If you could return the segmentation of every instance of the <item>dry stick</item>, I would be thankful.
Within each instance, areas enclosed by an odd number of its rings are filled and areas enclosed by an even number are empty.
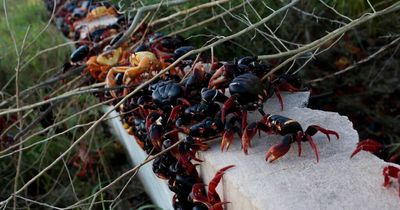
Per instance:
[[[34,111],[32,110],[31,110],[26,113],[20,118],[16,121],[14,122],[5,129],[0,135],[0,139],[4,138],[2,137],[4,136],[14,127],[18,124],[30,114]],[[0,153],[2,152],[1,150]]]
[[[165,24],[156,28],[154,28],[154,32],[159,32],[164,30],[165,29],[173,27],[171,26],[175,26],[179,23],[182,23],[182,21],[184,25],[186,21],[186,20],[200,12],[200,10],[198,11],[196,11],[186,15],[186,16],[179,19],[174,19],[174,21],[169,22],[171,23]]]
[[[15,69],[15,73],[16,103],[18,109],[20,107],[20,103],[19,82],[19,77],[21,58],[23,51],[24,45],[29,32],[30,26],[28,26],[28,28],[24,36],[23,43],[22,41],[21,51],[18,50],[17,44],[14,33],[12,32],[8,17],[7,10],[6,0],[3,0],[3,4],[5,17],[8,30],[12,39],[15,50],[15,51],[17,58],[17,63]],[[18,181],[19,177],[22,158],[22,151],[18,152],[17,166],[14,181],[14,195],[17,190],[18,188]],[[13,209],[16,209],[17,205],[17,200],[16,196],[13,196]],[[22,129],[23,124],[23,120],[20,120],[19,124],[19,129]],[[18,112],[18,118],[19,120],[22,116],[22,112]]]
[[[346,23],[338,20],[335,20],[320,16],[313,14],[315,13],[310,13],[302,10],[296,7],[293,7],[293,9],[303,14],[304,15],[309,16],[316,19],[316,22],[319,22],[319,20],[323,20],[328,21],[332,23],[335,23],[341,25],[346,25]]]
[[[286,51],[290,51],[289,50],[275,34],[274,31],[271,30],[268,26],[269,25],[263,24],[265,28],[269,31],[274,39],[278,41],[279,45],[280,43]],[[257,19],[261,19],[261,17],[251,3],[252,2],[248,2],[248,4],[253,11],[254,13],[259,18]],[[281,22],[285,19],[283,18]],[[279,52],[279,49],[278,50]]]
[[[81,72],[86,66],[87,65],[84,65],[77,67],[68,71],[65,73],[61,74],[61,75],[50,78],[40,83],[30,87],[20,92],[21,97],[22,96],[27,94],[41,87],[46,86],[59,81],[77,73]],[[5,100],[0,103],[0,107],[1,107],[9,103],[14,100],[15,96],[15,95]]]
[[[149,26],[153,26],[170,20],[181,15],[186,15],[197,11],[202,9],[211,7],[215,6],[219,4],[225,3],[231,0],[216,0],[218,1],[209,2],[204,4],[198,5],[188,9],[179,11],[166,17],[153,21]]]
[[[319,47],[316,49],[314,51],[309,57],[306,61],[307,62],[304,62],[302,66],[297,69],[291,74],[293,75],[297,74],[303,68],[314,58],[319,55],[330,49],[340,41],[338,40],[341,40],[344,35],[345,34],[341,34],[338,38],[327,47],[320,51],[319,52],[320,48]],[[285,73],[286,74],[288,74],[290,72],[291,68],[294,64],[296,60],[295,61],[294,59],[293,64]]]
[[[0,112],[0,116],[21,111],[32,109],[43,105],[55,101],[67,98],[72,96],[81,94],[85,93],[89,93],[101,91],[106,90],[111,88],[94,88],[97,87],[104,86],[106,82],[101,82],[103,83],[96,83],[92,85],[79,88],[70,91],[58,96],[50,98],[50,99],[32,104],[18,108],[10,109]]]
[[[260,21],[236,33],[219,40],[211,44],[199,49],[193,50],[185,54],[179,58],[173,63],[153,77],[140,85],[133,91],[127,95],[112,108],[108,111],[90,127],[65,151],[50,164],[28,181],[17,191],[6,199],[1,202],[0,201],[0,205],[6,205],[14,195],[21,193],[25,189],[32,183],[62,159],[66,155],[95,127],[111,113],[117,107],[124,103],[126,100],[135,94],[140,90],[151,83],[160,76],[164,74],[180,62],[180,61],[189,56],[195,54],[208,50],[224,42],[242,35],[265,23],[266,22],[282,12],[288,9],[300,1],[301,0],[293,0],[292,2],[282,7]],[[150,161],[141,164],[136,168],[139,168]],[[97,193],[94,195],[98,195]]]
[[[120,198],[125,190],[128,186],[128,185],[136,175],[137,174],[139,170],[136,170],[128,180],[121,190],[120,192],[112,201],[109,208],[110,208],[110,210],[114,209],[118,204],[119,203],[115,201]],[[144,160],[145,161],[151,157],[151,155],[150,155],[154,150],[155,148],[153,147],[151,151],[149,153]],[[95,199],[93,199],[92,203],[94,203]],[[114,204],[115,202],[115,206]]]
[[[1,155],[19,146],[19,144],[22,144],[26,142],[32,138],[38,135],[42,134],[55,127],[75,117],[85,113],[90,110],[99,106],[105,105],[108,104],[113,101],[117,99],[115,98],[96,104],[87,108],[68,117],[44,129],[32,134],[16,144],[13,145],[1,151],[0,150],[0,155]],[[29,111],[32,112],[32,111],[33,110]]]
[[[32,110],[34,109],[30,110],[15,122],[6,128],[0,135],[0,139],[6,134],[14,127],[24,119],[31,114],[34,110]],[[40,115],[39,118],[41,119],[35,119],[34,122],[33,122],[25,128],[22,130],[24,131],[23,134],[27,133],[30,129],[34,128],[37,122],[44,117],[44,115]],[[81,77],[82,76],[78,76],[78,77],[65,85],[61,86],[59,89],[65,89],[65,86],[71,85],[70,84],[70,83],[77,79],[80,79]],[[17,139],[19,139],[21,132],[19,133],[17,133],[14,138],[15,142],[14,140],[15,143]],[[4,152],[14,146],[18,144],[14,144],[13,146],[7,147],[8,148],[0,152],[0,154]],[[57,90],[48,96],[50,96],[50,97],[54,95],[57,91]],[[48,109],[44,112],[48,113]],[[58,103],[59,101],[55,102]],[[42,130],[43,131],[47,129]],[[23,143],[22,141],[21,143]]]
[[[398,2],[386,8],[375,13],[369,14],[364,15],[359,18],[354,20],[348,24],[341,27],[331,32],[325,36],[310,43],[294,50],[289,51],[281,53],[269,55],[264,55],[258,56],[258,60],[263,60],[274,59],[289,56],[294,54],[295,55],[286,60],[282,63],[274,68],[267,74],[261,79],[264,80],[269,76],[284,66],[300,56],[305,53],[316,49],[324,44],[328,41],[335,38],[348,31],[370,20],[383,15],[400,10],[400,2]]]
[[[79,41],[73,41],[69,42],[57,45],[53,47],[42,50],[38,52],[33,56],[26,61],[24,63],[21,68],[21,70],[25,69],[29,63],[37,57],[43,54],[57,49],[63,47],[67,46],[67,47],[77,43],[79,43]]]
[[[27,198],[17,195],[16,196],[16,197],[38,205],[41,206],[45,207],[49,209],[53,209],[62,210],[62,208],[61,208],[47,204],[47,203],[38,202],[38,201]]]
[[[29,145],[24,147],[20,147],[16,150],[13,150],[13,151],[9,153],[4,155],[0,155],[0,159],[9,156],[18,152],[27,150],[34,147],[35,146],[44,143],[64,134],[69,132],[78,128],[81,128],[92,125],[98,121],[92,121],[87,123],[82,124],[78,124],[63,131],[55,134],[47,138],[33,143]],[[109,117],[102,120],[103,121],[105,121],[119,117],[121,116],[119,115],[114,117]],[[23,144],[18,144],[21,145]]]
[[[376,52],[365,58],[352,65],[351,65],[344,69],[336,72],[332,74],[328,75],[322,77],[307,81],[306,84],[318,82],[322,81],[328,78],[331,78],[344,73],[353,69],[358,66],[367,62],[389,48],[390,46],[395,44],[400,41],[400,37],[387,44],[378,50]]]
[[[112,47],[112,49],[114,49],[118,47],[124,42],[132,35],[135,30],[135,29],[138,24],[141,17],[145,12],[157,9],[159,6],[164,5],[171,6],[179,4],[185,3],[188,1],[186,0],[171,0],[164,3],[155,4],[141,7],[142,8],[137,9],[136,14],[131,24],[124,34],[123,35]]]
[[[18,141],[18,139],[24,135],[32,128],[37,125],[40,120],[41,120],[57,106],[60,101],[57,101],[47,108],[44,112],[40,113],[40,115],[32,121],[32,122],[22,129],[22,126],[21,128],[22,130],[15,135],[14,140],[14,141]],[[19,145],[22,146],[22,144]]]
[[[284,44],[282,43],[286,43],[294,45],[299,46],[299,44],[293,43],[290,42],[277,37],[276,35],[271,35],[261,30],[256,28],[255,31],[256,32],[260,33],[262,37],[263,36],[278,52],[281,52],[277,46],[276,46],[272,40],[268,39],[268,37],[274,39],[278,39],[281,44],[288,50]],[[247,19],[245,20],[237,15],[235,15],[231,13],[228,14],[232,15],[230,16],[238,20],[244,24],[248,26],[252,24],[249,19]],[[249,52],[249,50],[240,45],[236,43],[232,43],[234,44],[245,50]],[[265,23],[264,26],[269,29],[272,34],[274,34],[272,30],[270,30],[268,26]],[[228,11],[223,7],[219,7],[226,11]],[[251,54],[254,55],[256,55],[255,54],[250,51]],[[249,5],[251,5],[250,3],[249,1]],[[262,17],[258,18],[261,19],[261,18]]]
[[[319,46],[343,33],[376,17],[384,15],[388,13],[396,11],[400,9],[400,2],[398,2],[382,10],[372,14],[362,16],[358,19],[354,20],[348,24],[341,27],[331,32],[327,35],[321,38],[294,50],[293,50],[286,52],[269,55],[261,55],[257,57],[261,60],[265,60],[274,59],[290,56],[299,53],[310,51],[308,49],[317,45]]]
[[[213,17],[200,22],[192,25],[190,26],[177,31],[171,32],[173,33],[168,34],[168,36],[171,36],[188,31],[205,24],[209,23],[218,19],[232,12],[233,11],[238,9],[244,6],[244,5],[248,3],[246,1],[226,11],[219,14],[220,15],[213,16]],[[253,0],[248,0],[251,1]]]
[[[53,9],[50,17],[47,23],[43,29],[34,37],[32,41],[22,48],[20,49],[23,50],[28,48],[33,44],[34,44],[39,37],[44,33],[51,24],[53,19],[54,19],[56,10],[56,3],[58,2],[54,1],[53,2]]]
[[[68,83],[64,84],[53,91],[49,94],[48,93],[48,97],[52,97],[57,94],[57,93],[65,90],[69,87],[71,87],[75,84],[73,83],[77,83],[78,84],[74,86],[76,87],[80,87],[79,86],[83,85],[91,79],[86,78],[82,75],[78,75],[78,76],[74,78],[70,81]]]
[[[252,51],[244,46],[233,40],[229,40],[229,42],[247,52],[251,55],[254,56],[256,56],[256,53]],[[218,36],[218,34],[212,30],[207,28],[204,29],[209,32],[215,36]]]
[[[127,171],[120,176],[104,187],[92,195],[80,200],[72,205],[65,208],[66,209],[76,208],[77,205],[83,202],[92,198],[94,201],[98,195],[103,192],[122,179],[132,173],[136,173],[140,168],[153,160],[169,151],[177,146],[185,140],[183,139],[181,139],[169,147],[160,152],[155,155],[145,159],[144,161],[133,168]]]
[[[22,68],[21,66],[21,71],[25,69],[29,63],[35,59],[42,54],[46,53],[50,51],[55,50],[61,47],[70,46],[73,44],[78,43],[78,41],[72,41],[74,42],[70,42],[58,45],[51,48],[48,48],[44,50],[40,51],[30,58],[30,59],[23,63]],[[2,88],[2,90],[5,90],[15,78],[15,73],[10,79]]]
[[[256,28],[254,32],[254,34],[252,38],[251,39],[255,38],[255,37],[257,34],[257,32],[261,34],[276,50],[276,51],[281,52],[281,50],[277,47],[273,41],[268,38],[269,37],[275,39],[272,35],[267,34],[267,33],[262,31],[262,30]],[[234,18],[238,20],[247,26],[252,25],[252,24],[251,20],[247,17],[239,17],[239,15],[235,15],[230,12],[228,13]],[[221,6],[219,7],[226,11],[228,10]],[[248,4],[249,5],[251,5],[249,1]],[[261,17],[259,16],[260,18],[258,19],[261,19]],[[264,26],[266,26],[267,27],[265,23]],[[256,14],[258,14],[257,12]]]
[[[99,106],[105,105],[117,99],[110,99],[110,100],[99,103],[89,107],[68,117],[50,126],[31,135],[27,137],[22,141],[17,144],[13,145],[2,151],[0,151],[0,155],[10,150],[11,150],[20,144],[22,144],[26,142],[32,138],[36,136],[46,132],[51,129],[73,118],[77,116],[85,113],[90,110]]]

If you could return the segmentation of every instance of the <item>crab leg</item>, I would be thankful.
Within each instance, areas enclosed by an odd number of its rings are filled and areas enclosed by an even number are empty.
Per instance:
[[[308,142],[310,143],[310,145],[312,148],[316,156],[317,162],[319,162],[319,157],[318,153],[317,148],[311,136],[307,134],[305,134]]]
[[[215,189],[216,189],[217,186],[222,178],[223,175],[225,171],[235,166],[233,165],[229,165],[217,171],[217,172],[214,177],[213,177],[209,183],[208,190],[208,199],[212,204],[220,202],[220,198]]]
[[[267,161],[270,163],[271,163],[277,159],[284,155],[289,151],[292,140],[292,135],[289,134],[289,135],[284,136],[284,137],[281,143],[276,144],[269,148],[269,149],[266,154],[265,159]]]
[[[400,198],[400,169],[396,167],[392,166],[389,165],[389,166],[384,167],[383,172],[384,179],[384,183],[383,186],[387,188],[390,183],[390,177],[397,178],[398,182],[398,193]]]
[[[351,158],[356,155],[356,154],[362,150],[367,151],[372,153],[376,153],[380,151],[383,147],[384,146],[380,143],[372,139],[366,139],[357,143],[357,147],[356,148],[352,153],[350,157]]]
[[[221,121],[224,122],[225,122],[225,119],[226,113],[233,105],[236,98],[235,96],[232,96],[228,98],[224,103],[221,110]]]
[[[247,150],[249,145],[251,145],[250,143],[252,138],[254,137],[257,132],[258,128],[257,123],[255,123],[253,122],[244,129],[243,134],[241,139],[242,141],[242,147],[245,154],[248,154],[248,150]]]
[[[283,100],[281,94],[280,95],[280,90],[278,88],[274,88],[274,92],[278,99],[281,106],[281,110],[283,110]]]
[[[230,130],[225,131],[223,135],[220,147],[221,151],[223,151],[226,145],[226,152],[229,148],[229,147],[233,140],[234,136],[234,130],[232,129],[228,129]]]
[[[310,125],[307,129],[305,133],[306,133],[311,136],[315,135],[315,133],[319,131],[327,136],[327,137],[330,142],[330,135],[332,135],[336,136],[337,139],[339,139],[339,137],[338,133],[332,130],[329,130],[321,127],[317,125]]]

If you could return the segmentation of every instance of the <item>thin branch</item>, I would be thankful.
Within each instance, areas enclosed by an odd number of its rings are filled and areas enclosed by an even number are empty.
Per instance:
[[[92,110],[97,107],[108,104],[117,99],[110,99],[110,100],[99,103],[89,107],[70,116],[62,120],[57,122],[50,126],[37,132],[32,134],[16,144],[12,145],[5,149],[1,151],[0,150],[0,155],[1,155],[17,147],[21,144],[23,144],[28,141],[32,138],[36,136],[47,132],[51,129],[56,127],[64,123],[73,118],[82,114],[87,113],[87,111]]]
[[[233,7],[226,11],[214,16],[210,18],[192,25],[187,27],[170,33],[168,36],[172,36],[178,34],[191,30],[194,28],[201,26],[214,21],[221,18],[226,15],[233,11],[234,11],[244,6],[248,2],[242,2],[242,3],[234,7]],[[251,0],[250,0],[248,1],[253,1]]]
[[[39,88],[55,83],[68,77],[79,73],[82,72],[83,69],[86,68],[86,65],[82,65],[82,66],[77,67],[66,72],[57,76],[53,77],[50,78],[38,84],[32,86],[20,92],[20,94],[21,96],[26,95],[32,91],[33,91]],[[15,96],[15,95],[11,97],[7,99],[6,99],[0,103],[0,107],[7,105],[9,103],[14,100]]]
[[[185,15],[190,14],[197,11],[202,9],[211,7],[228,2],[229,0],[216,0],[218,1],[214,1],[199,5],[193,7],[185,10],[181,10],[169,16],[153,21],[150,25],[150,26],[154,26],[161,23],[166,22],[177,17],[181,15]]]
[[[27,110],[42,106],[42,105],[46,104],[63,99],[65,99],[73,96],[82,94],[91,93],[107,90],[110,88],[94,88],[104,86],[105,82],[101,82],[103,83],[96,83],[92,85],[84,87],[81,87],[68,92],[64,93],[61,95],[54,97],[50,98],[50,99],[21,107],[20,108],[8,109],[2,112],[0,112],[0,116],[21,111]]]
[[[336,72],[332,74],[322,77],[307,81],[306,84],[319,82],[329,78],[331,78],[344,73],[353,69],[357,67],[362,64],[366,63],[367,62],[386,50],[391,46],[395,44],[400,41],[400,37],[387,44],[378,50],[374,53],[367,57],[361,60],[356,63],[351,65],[344,69]]]
[[[133,168],[127,171],[120,176],[104,187],[100,189],[95,193],[75,203],[70,206],[69,206],[64,209],[71,209],[76,208],[77,205],[87,200],[91,199],[95,200],[97,196],[118,182],[125,177],[131,174],[131,173],[135,173],[143,166],[160,156],[168,152],[180,144],[185,140],[183,139],[181,139],[169,147],[158,153],[144,160],[144,161]]]
[[[336,14],[345,19],[346,19],[351,22],[353,21],[352,19],[342,14],[336,10],[336,9],[329,5],[325,2],[323,0],[319,0],[320,2],[321,3],[325,6],[331,10]]]
[[[41,206],[52,209],[62,210],[63,209],[55,206],[49,205],[50,204],[40,202],[27,198],[17,195],[16,196],[16,197],[24,200],[38,205]]]
[[[154,10],[160,7],[165,5],[168,6],[178,5],[179,4],[185,3],[189,0],[169,0],[164,3],[162,2],[158,4],[156,4],[140,7],[142,8],[137,9],[136,14],[132,22],[129,27],[125,32],[123,35],[112,47],[114,49],[118,47],[130,37],[134,32],[138,25],[139,21],[143,14],[149,11]]]
[[[294,55],[279,65],[274,68],[267,74],[261,79],[265,80],[269,76],[293,60],[297,58],[303,54],[307,52],[312,51],[318,48],[327,42],[360,25],[368,21],[386,14],[400,10],[400,2],[396,2],[390,6],[375,13],[365,15],[331,32],[325,36],[310,43],[298,48],[297,49],[281,53],[269,55],[264,55],[258,56],[258,60],[264,60],[280,58],[292,55]]]

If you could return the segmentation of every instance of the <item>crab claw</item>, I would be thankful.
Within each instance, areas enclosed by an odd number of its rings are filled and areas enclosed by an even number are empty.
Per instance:
[[[207,197],[205,196],[204,187],[205,185],[201,183],[197,183],[192,186],[192,188],[191,197],[194,203],[198,202],[203,204],[207,206],[208,209],[212,208],[212,206],[209,202]]]
[[[213,205],[212,206],[209,210],[223,210],[223,205],[230,203],[231,202],[220,202],[218,203],[217,203]]]
[[[151,142],[154,148],[159,149],[161,149],[162,139],[162,133],[164,132],[162,126],[155,124],[151,124],[149,128],[149,130],[148,134]]]
[[[181,154],[178,160],[178,164],[188,172],[189,174],[193,175],[197,174],[196,168],[195,168],[197,164],[193,164],[190,160],[190,155],[188,154]]]
[[[380,151],[383,147],[383,145],[375,140],[371,139],[366,139],[357,143],[357,147],[356,148],[352,153],[350,157],[351,158],[356,155],[356,154],[362,150],[367,151],[372,153],[376,153]]]
[[[390,177],[395,178],[397,178],[398,183],[399,187],[398,192],[400,198],[400,168],[398,168],[390,165],[385,167],[384,166],[383,173],[384,178],[384,182],[383,186],[386,187],[388,187],[390,183]]]
[[[229,148],[229,147],[233,140],[234,136],[234,130],[232,129],[228,129],[230,130],[225,131],[223,135],[220,147],[221,151],[223,151],[226,145],[226,152]]]
[[[276,144],[269,148],[269,149],[266,154],[265,160],[269,162],[270,163],[274,161],[284,155],[289,151],[292,141],[292,136],[290,135],[286,135],[283,139],[281,143]]]
[[[183,105],[178,105],[176,106],[171,110],[170,115],[167,121],[167,124],[176,120],[177,117],[179,112],[182,110]]]
[[[214,204],[220,202],[220,198],[215,189],[216,189],[217,186],[222,178],[223,175],[225,171],[235,166],[233,165],[229,165],[217,171],[215,175],[211,180],[209,183],[208,190],[208,199],[210,203]]]
[[[248,154],[248,150],[247,150],[249,145],[251,145],[250,142],[253,137],[254,137],[257,132],[258,128],[257,123],[254,123],[254,122],[250,124],[245,128],[241,140],[242,138],[242,147],[245,154]]]
[[[221,66],[220,68],[216,70],[216,71],[212,76],[209,81],[208,89],[209,87],[209,89],[215,86],[220,83],[222,83],[227,81],[228,80],[221,75],[223,75],[224,71],[225,73],[225,66]],[[223,77],[221,78],[220,78],[221,76]]]

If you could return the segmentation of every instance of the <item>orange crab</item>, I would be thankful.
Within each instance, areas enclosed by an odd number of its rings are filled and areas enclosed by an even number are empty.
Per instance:
[[[131,66],[120,66],[111,68],[107,75],[106,80],[107,87],[112,88],[122,84],[127,85],[135,84],[140,83],[140,76],[146,73],[147,79],[151,78],[155,75],[162,69],[163,65],[152,52],[146,51],[134,53],[129,57],[129,62]],[[114,90],[110,90],[110,94],[114,97],[118,97]],[[117,73],[123,73],[123,78],[117,78]],[[124,89],[124,95],[128,94],[127,93],[127,89]]]
[[[97,56],[94,56],[90,57],[86,63],[87,66],[85,70],[89,72],[92,76],[94,78],[99,81],[104,81],[106,77],[108,70],[112,67],[118,65],[127,65],[128,61],[129,53],[125,51],[121,48],[117,48],[117,49],[107,51]]]
[[[86,18],[88,21],[92,21],[92,20],[100,17],[109,15],[114,16],[118,15],[114,8],[110,7],[108,8],[104,6],[99,6],[92,10],[87,14]]]

